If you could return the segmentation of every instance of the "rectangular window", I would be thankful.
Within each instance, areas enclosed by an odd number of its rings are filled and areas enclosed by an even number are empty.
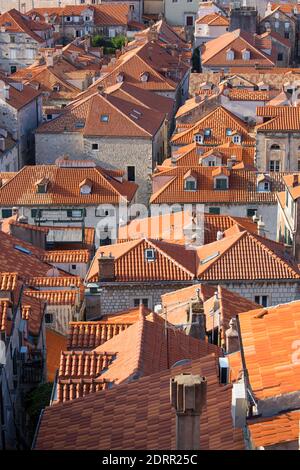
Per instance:
[[[186,19],[186,26],[193,26],[194,22],[194,17],[192,16],[187,16]]]
[[[93,143],[92,146],[92,150],[98,150],[99,146],[98,143]]]
[[[262,305],[263,307],[267,307],[268,305],[268,296],[266,295],[257,295],[256,297],[255,295],[254,301],[255,299],[255,303]]]
[[[76,270],[77,269],[77,265],[76,264],[72,264],[71,266],[72,270]]]
[[[77,210],[73,210],[69,209],[67,211],[67,217],[74,218],[79,218],[83,216],[83,211],[81,209]]]
[[[38,215],[38,209],[31,209],[31,218],[35,219]]]
[[[185,181],[185,190],[190,191],[195,191],[196,189],[196,181],[194,180],[189,180]]]
[[[216,180],[216,189],[223,190],[227,189],[227,179],[225,178],[219,178],[217,179]]]
[[[252,209],[247,209],[247,217],[252,217],[256,214],[257,210],[258,209],[254,209],[250,208]]]
[[[209,214],[213,214],[218,215],[220,214],[220,208],[218,207],[210,207],[209,210]]]
[[[10,49],[9,52],[9,58],[12,59],[12,60],[17,58],[17,49]]]
[[[269,167],[270,171],[277,172],[281,171],[280,170],[280,161],[278,160],[271,160],[269,164]]]
[[[8,218],[12,216],[12,209],[2,209],[2,217],[3,219]]]
[[[127,177],[128,181],[133,181],[134,183],[135,179],[135,166],[127,166]]]
[[[278,53],[277,60],[279,61],[283,61],[283,53]]]
[[[148,308],[149,306],[149,299],[145,298],[135,298],[134,301],[134,307],[139,307],[140,303],[142,302],[143,305]]]
[[[51,313],[46,313],[45,316],[45,323],[50,324],[54,323],[53,322],[53,314]]]
[[[15,36],[10,36],[10,41],[11,43],[15,43]]]

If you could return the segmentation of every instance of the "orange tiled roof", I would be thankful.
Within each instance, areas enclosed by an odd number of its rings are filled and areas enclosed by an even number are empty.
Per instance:
[[[123,80],[139,88],[154,91],[173,91],[177,89],[179,83],[188,70],[189,65],[183,61],[179,59],[179,51],[174,55],[164,47],[157,42],[147,42],[131,44],[127,51],[112,65],[105,70],[106,75],[95,82],[83,95],[93,93],[101,85],[107,87],[117,84],[117,76],[122,76]],[[147,81],[141,81],[141,76],[145,73],[149,74]]]
[[[41,260],[45,252],[42,249],[32,245],[19,239],[0,231],[0,264],[3,270],[4,271],[9,272],[13,268],[20,278],[25,280],[32,277],[33,273],[37,276],[47,277],[52,267],[51,265]],[[62,273],[67,274],[58,269],[58,274],[61,275]]]
[[[272,3],[271,5],[271,9],[274,10],[278,9],[285,13],[291,14],[294,13],[295,8],[296,9],[299,15],[300,11],[300,5],[296,3],[292,2],[289,3]]]
[[[198,283],[188,287],[162,295],[162,304],[167,315],[167,319],[170,323],[177,324],[187,324],[187,313],[189,312],[190,302],[198,299],[198,291],[201,300],[203,301],[204,311],[206,318],[206,330],[210,331],[214,329],[216,325],[216,318],[212,315],[211,311],[215,301],[215,293],[218,292],[218,305],[220,314],[221,336],[221,341],[225,342],[225,337],[224,333],[229,326],[229,321],[238,313],[252,308],[256,308],[257,304],[247,299],[220,286],[216,286]]]
[[[17,286],[18,274],[9,272],[8,273],[0,272],[0,290],[3,291],[11,291],[15,290],[16,286]]]
[[[59,370],[57,378],[57,402],[63,402],[83,397],[91,393],[107,389],[109,382],[104,379],[102,381],[101,375],[109,366],[115,357],[114,355],[105,353],[99,353],[95,351],[65,351],[61,353]]]
[[[175,413],[170,404],[170,378],[183,372],[197,374],[207,377],[208,384],[207,397],[207,404],[202,413],[200,423],[200,449],[245,449],[241,430],[233,429],[231,413],[231,386],[220,386],[219,381],[215,355],[210,355],[196,360],[185,366],[165,371],[140,379],[129,384],[120,385],[109,390],[93,393],[84,398],[47,408],[43,415],[37,437],[35,449],[75,449],[110,449],[175,449]],[[97,432],[86,434],[86,429],[97,429]],[[86,410],[92,410],[87,416]],[[110,409],[114,409],[113,415]]]
[[[23,89],[21,90],[16,87],[18,82],[18,81],[13,79],[13,77],[7,77],[0,73],[0,80],[4,82],[6,85],[10,86],[9,91],[9,99],[7,103],[18,111],[31,102],[38,99],[42,92],[36,90],[32,87],[28,85],[23,85]]]
[[[87,264],[90,260],[90,254],[89,250],[81,249],[83,250],[50,250],[45,252],[41,259],[49,263],[56,263],[60,264],[69,263],[82,263]]]
[[[37,277],[27,278],[26,280],[26,284],[31,287],[43,288],[62,287],[72,287],[70,286],[80,287],[82,284],[81,278],[76,276],[70,277],[43,277],[39,276]]]
[[[279,444],[284,444],[295,440],[298,445],[299,435],[300,411],[291,411],[267,418],[263,418],[248,420],[247,425],[248,429],[250,432],[250,438],[252,443],[256,448],[261,446],[266,447]]]
[[[0,298],[0,333],[4,332],[7,334],[5,335],[10,335],[12,326],[12,314],[9,318],[9,311],[11,310],[12,306],[10,299]]]
[[[67,344],[67,337],[49,328],[46,328],[46,337],[47,359],[47,378],[50,382],[54,381],[56,374],[57,369],[59,368],[61,352],[66,350]]]
[[[211,129],[211,135],[204,138],[204,145],[206,146],[223,144],[227,142],[232,142],[232,136],[226,134],[226,130],[230,129],[233,131],[238,131],[241,135],[243,145],[254,145],[254,138],[249,135],[250,129],[243,121],[221,106],[207,114],[191,127],[186,130],[173,135],[171,142],[174,145],[185,145],[193,142],[196,134],[203,133],[205,129]]]
[[[72,290],[53,290],[49,291],[41,290],[27,290],[23,292],[26,296],[35,298],[46,302],[50,305],[76,305],[78,301],[78,291]]]
[[[54,28],[51,24],[40,23],[32,20],[27,16],[23,15],[15,9],[12,9],[3,13],[0,18],[0,24],[1,28],[5,28],[5,31],[12,33],[25,33],[37,42],[39,43],[43,43],[46,41],[38,35],[37,32],[47,29],[49,30]]]
[[[127,328],[133,323],[132,318],[119,318],[118,322],[110,316],[108,320],[104,320],[91,322],[69,322],[68,345],[68,350],[94,349],[107,341]]]
[[[274,66],[276,62],[274,51],[270,37],[254,35],[250,33],[238,29],[231,32],[228,32],[222,35],[217,38],[207,42],[202,48],[201,61],[204,66],[224,66],[228,67],[244,65],[248,67],[252,65],[256,65]],[[249,50],[251,55],[249,60],[244,60],[242,57],[242,51],[245,49]],[[229,61],[226,57],[226,52],[229,49],[234,51],[234,59]],[[263,49],[272,49],[271,55],[268,55]]]
[[[197,273],[198,279],[205,280],[257,280],[300,279],[300,274],[297,266],[285,258],[284,253],[283,246],[280,244],[247,232],[241,227],[235,226],[225,231],[223,239],[197,248],[197,256],[199,261]]]
[[[73,16],[80,16],[87,10],[92,10],[94,13],[94,17],[93,24],[96,26],[127,26],[129,19],[129,5],[124,3],[103,3],[105,4],[91,5],[67,5],[63,7],[39,7],[31,9],[27,14],[32,16],[36,14],[43,18],[46,12],[51,16],[55,15],[60,17]]]
[[[37,130],[37,133],[77,132],[87,136],[133,136],[150,138],[155,135],[162,125],[165,119],[164,113],[154,109],[150,109],[136,99],[132,98],[128,95],[112,93],[101,94],[94,91],[94,93],[83,97],[64,109],[64,112],[54,119],[41,125]],[[101,116],[109,116],[107,121],[101,121]],[[82,123],[81,127],[78,127],[78,123]]]
[[[256,90],[238,89],[232,89],[227,95],[231,101],[267,101],[271,100],[274,96],[276,96],[278,92],[277,90],[265,91]]]
[[[1,206],[26,205],[32,206],[36,205],[40,206],[59,205],[92,205],[104,203],[116,204],[125,199],[129,201],[132,199],[137,189],[137,185],[131,182],[125,181],[121,183],[112,177],[110,173],[98,167],[77,166],[71,167],[72,161],[65,160],[70,163],[70,167],[51,165],[25,166],[0,188],[0,202]],[[91,194],[85,195],[80,193],[80,184],[85,178],[89,178],[93,183]],[[36,190],[36,182],[42,178],[48,178],[47,193],[38,193]]]
[[[270,119],[264,123],[256,125],[256,131],[261,132],[268,131],[272,131],[291,132],[299,130],[300,122],[300,108],[292,106],[276,106],[272,107],[268,106],[265,108],[257,107],[257,116],[265,117],[269,117]]]
[[[118,241],[132,240],[144,237],[175,242],[180,243],[184,243],[184,228],[189,227],[193,222],[193,215],[187,211],[180,211],[168,214],[159,214],[159,215],[141,219],[134,219],[124,226],[119,226]],[[210,243],[217,240],[217,231],[224,231],[236,224],[241,225],[250,232],[257,233],[257,225],[248,218],[236,217],[224,215],[216,215],[204,213],[204,243]]]
[[[299,340],[300,328],[300,301],[296,301],[268,308],[262,308],[246,312],[239,315],[239,319],[241,335],[241,342],[245,357],[245,361],[249,376],[249,380],[254,396],[260,400],[275,396],[298,391],[300,387],[300,366],[299,361],[293,360],[293,341]],[[279,274],[278,279],[281,278]]]
[[[258,174],[256,171],[245,169],[234,169],[230,170],[229,183],[229,190],[220,190],[214,189],[214,180],[212,175],[213,171],[216,167],[210,167],[204,166],[192,167],[197,176],[197,189],[194,191],[186,191],[184,188],[184,175],[189,167],[178,167],[173,167],[152,175],[153,185],[154,191],[150,199],[150,204],[175,203],[203,203],[207,204],[212,203],[222,204],[229,203],[234,204],[259,203],[274,204],[276,201],[276,191],[283,190],[283,185],[282,178],[285,173],[269,173],[271,180],[271,187],[269,192],[259,192],[257,189],[257,178]]]
[[[142,309],[138,321],[98,347],[87,356],[81,351],[77,353],[71,352],[61,358],[61,376],[67,368],[66,375],[70,375],[69,369],[73,369],[73,379],[82,377],[82,368],[86,367],[87,371],[85,375],[98,376],[100,382],[121,383],[139,377],[151,374],[155,372],[169,368],[179,360],[183,358],[188,359],[198,358],[212,352],[221,354],[221,350],[216,346],[204,341],[198,340],[189,336],[182,332],[170,330],[166,339],[164,321],[158,316]],[[66,382],[64,399],[71,399],[70,394],[74,392],[73,385],[69,388]],[[110,358],[105,358],[106,364],[102,368],[102,356],[94,356],[99,353],[106,355],[108,350]],[[169,356],[165,350],[169,346]]]
[[[224,16],[217,13],[212,13],[196,18],[198,19],[194,22],[197,24],[206,24],[212,26],[229,26],[229,19]]]
[[[98,260],[103,252],[105,256],[111,254],[115,257],[115,280],[119,282],[162,280],[175,280],[188,281],[194,278],[195,261],[193,251],[187,252],[183,246],[178,245],[156,240],[139,239],[131,241],[107,246],[103,246],[98,249],[87,274],[86,279],[90,281],[97,281],[99,276],[98,271]],[[155,249],[155,260],[148,262],[145,258],[145,249]]]
[[[199,145],[195,142],[178,148],[173,154],[176,159],[175,165],[170,158],[164,161],[160,168],[176,166],[197,166],[203,164],[203,159],[211,155],[216,155],[220,157],[223,165],[226,165],[228,160],[234,156],[236,157],[237,164],[242,162],[247,166],[252,166],[254,169],[254,163],[255,147],[246,147],[229,142],[215,147],[208,147]]]
[[[21,310],[22,318],[28,321],[28,330],[30,335],[37,336],[39,335],[44,315],[45,309],[45,302],[41,301],[40,299],[36,299],[27,294],[27,291],[24,291],[22,298],[22,306]]]

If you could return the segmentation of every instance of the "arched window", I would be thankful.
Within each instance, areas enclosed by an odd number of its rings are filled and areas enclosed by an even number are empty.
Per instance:
[[[272,150],[280,150],[280,146],[277,144],[272,144],[270,148]]]

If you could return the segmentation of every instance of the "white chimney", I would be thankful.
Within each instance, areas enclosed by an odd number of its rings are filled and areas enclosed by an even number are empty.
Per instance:
[[[217,241],[218,241],[222,239],[224,234],[223,233],[222,231],[218,231],[217,234],[217,239],[216,237]]]

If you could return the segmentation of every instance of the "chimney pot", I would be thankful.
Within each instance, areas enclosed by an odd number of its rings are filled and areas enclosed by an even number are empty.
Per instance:
[[[206,403],[207,389],[207,382],[206,378],[199,375],[185,374],[180,374],[170,380],[170,401],[176,412],[176,450],[195,450],[200,449],[200,417],[202,410]]]
[[[110,256],[105,256],[102,252],[99,259],[98,257],[98,281],[101,282],[107,282],[114,281],[115,279],[115,259],[110,253]]]
[[[237,328],[236,318],[232,318],[229,323],[229,328],[225,331],[226,341],[226,350],[227,354],[229,354],[238,351],[240,348],[239,342],[239,338]]]

